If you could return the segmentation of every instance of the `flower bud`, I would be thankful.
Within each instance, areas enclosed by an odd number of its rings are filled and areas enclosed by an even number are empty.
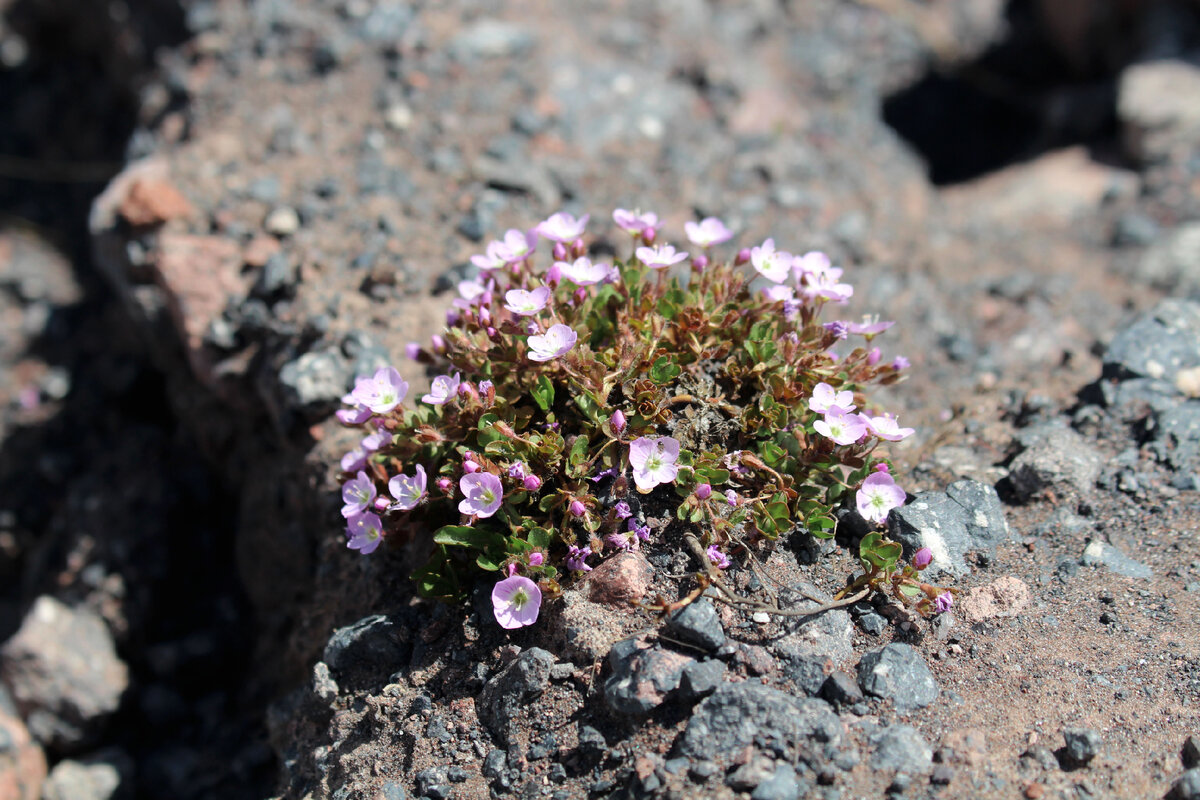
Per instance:
[[[914,567],[919,570],[922,570],[929,566],[933,559],[933,555],[931,549],[927,547],[922,547],[914,554],[912,562]]]
[[[454,327],[461,321],[461,314],[455,309],[447,309],[445,316],[446,327]]]
[[[622,411],[619,409],[614,411],[610,419],[610,423],[613,430],[618,436],[622,434],[626,426],[626,418]]]
[[[486,306],[480,306],[478,313],[478,319],[481,326],[490,326],[492,319],[490,311]]]
[[[453,483],[451,479],[447,477],[440,477],[434,482],[438,489],[444,493],[449,493],[453,487]]]
[[[434,352],[440,355],[446,353],[446,343],[444,338],[441,335],[435,334],[431,336],[431,345]]]
[[[557,259],[551,266],[544,275],[544,279],[548,286],[552,288],[556,287],[561,280],[561,267],[560,265],[561,259]]]
[[[568,250],[565,244],[561,242],[556,242],[553,247],[552,252],[553,258],[557,261],[565,261],[568,256]]]
[[[647,246],[652,246],[657,238],[657,232],[655,228],[647,226],[643,231],[641,235],[643,240]]]
[[[868,352],[867,359],[867,365],[874,366],[879,362],[881,357],[881,351],[877,346]]]
[[[743,248],[737,252],[735,259],[735,266],[740,266],[750,261],[751,253],[749,248]]]
[[[582,516],[586,513],[586,507],[580,500],[576,499],[570,503],[569,510],[572,515],[577,517]]]
[[[391,502],[389,498],[382,496],[375,497],[374,507],[377,512],[381,512],[385,511]]]
[[[883,473],[889,473],[889,468],[887,463],[883,462],[879,462],[874,467],[875,471]]]
[[[541,552],[535,551],[528,556],[528,562],[530,565],[535,567],[540,566],[544,563],[544,556]]]
[[[574,241],[571,248],[571,253],[574,258],[578,258],[586,255],[587,249],[582,239]]]
[[[523,485],[526,490],[533,492],[541,488],[542,484],[542,480],[536,475],[530,474],[523,479]]]
[[[419,359],[421,350],[420,345],[415,342],[408,342],[405,347],[405,354],[408,359],[415,361]]]
[[[694,270],[698,272],[703,270],[708,266],[709,260],[707,256],[703,254],[695,256],[692,260],[692,265]]]
[[[474,454],[469,452],[464,455],[464,459],[462,464],[464,472],[468,474],[477,472],[481,469],[478,463],[474,461]]]
[[[497,328],[490,326],[486,330],[486,335],[491,339],[495,339],[498,334]]]
[[[734,490],[730,489],[725,492],[725,497],[728,505],[736,507],[740,501],[738,494]]]
[[[706,483],[701,483],[696,488],[695,493],[698,499],[702,500],[707,500],[712,494],[712,488],[710,484]]]

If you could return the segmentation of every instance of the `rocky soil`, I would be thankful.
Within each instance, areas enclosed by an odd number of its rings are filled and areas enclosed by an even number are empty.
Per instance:
[[[905,0],[424,3],[384,0],[204,0],[110,3],[100,16],[83,0],[0,0],[0,798],[199,798],[754,797],[1200,798],[1200,9],[1194,2]],[[827,249],[857,288],[849,314],[879,312],[899,322],[882,341],[912,362],[911,377],[884,397],[919,434],[892,450],[911,502],[888,523],[905,547],[933,546],[942,578],[963,590],[953,612],[925,621],[888,602],[868,602],[809,618],[753,618],[705,600],[666,620],[603,599],[673,590],[686,566],[661,550],[609,560],[530,628],[510,633],[495,625],[485,600],[461,609],[418,600],[406,580],[422,542],[362,556],[345,548],[336,494],[338,459],[355,440],[329,417],[354,374],[394,361],[417,384],[429,378],[401,353],[438,330],[454,284],[491,237],[561,210],[590,213],[600,246],[617,243],[607,215],[616,205],[656,210],[670,242],[695,215],[721,215],[746,246],[773,234],[783,247]],[[771,591],[798,607],[836,591],[854,570],[854,525],[825,548],[796,533],[763,554],[766,581],[737,569],[733,581],[752,597]]]

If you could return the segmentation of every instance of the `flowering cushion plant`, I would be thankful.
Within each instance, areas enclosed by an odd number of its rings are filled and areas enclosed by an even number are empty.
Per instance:
[[[853,292],[823,253],[793,256],[770,241],[721,261],[711,250],[733,236],[715,217],[687,225],[687,238],[703,252],[690,254],[660,241],[656,214],[618,209],[612,217],[632,241],[623,258],[592,261],[584,237],[589,216],[554,215],[529,231],[511,230],[472,261],[482,270],[477,280],[462,282],[445,330],[426,347],[410,345],[408,355],[438,370],[428,394],[406,407],[408,386],[390,366],[358,380],[338,419],[367,429],[369,437],[342,460],[347,476],[343,498],[350,547],[370,554],[383,540],[433,528],[432,555],[414,577],[423,594],[450,599],[465,596],[474,575],[496,573],[493,603],[499,623],[511,629],[535,622],[541,603],[613,552],[696,543],[697,568],[718,578],[766,540],[794,530],[825,538],[834,535],[834,508],[851,500],[868,524],[879,526],[905,497],[873,450],[913,433],[880,409],[867,413],[866,387],[900,379],[906,360],[885,360],[871,341],[891,323],[819,320]],[[911,599],[917,567],[899,567],[893,542],[864,538],[864,578],[874,589],[893,579],[893,594]],[[923,590],[916,603],[921,611],[939,610],[947,603]]]

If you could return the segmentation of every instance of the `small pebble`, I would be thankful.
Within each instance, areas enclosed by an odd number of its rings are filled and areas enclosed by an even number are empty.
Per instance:
[[[763,612],[755,612],[752,616],[753,622],[760,624],[767,624],[770,620],[770,616],[767,612]]]
[[[264,223],[264,229],[269,233],[275,236],[291,236],[299,230],[301,222],[298,214],[294,209],[285,206],[274,209],[267,217]]]

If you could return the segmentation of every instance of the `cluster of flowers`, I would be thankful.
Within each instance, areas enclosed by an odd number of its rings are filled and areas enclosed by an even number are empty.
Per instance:
[[[635,551],[651,539],[651,526],[622,497],[630,479],[641,495],[681,481],[692,520],[720,521],[731,514],[776,514],[782,495],[729,488],[715,495],[712,484],[749,476],[762,459],[747,451],[726,454],[701,468],[675,437],[660,433],[663,410],[653,404],[654,389],[680,373],[668,363],[664,378],[636,383],[638,372],[662,365],[662,326],[647,328],[653,338],[639,361],[616,328],[600,337],[587,312],[645,301],[644,308],[671,309],[664,271],[690,259],[693,282],[713,266],[711,248],[729,241],[734,234],[716,217],[685,224],[685,234],[702,252],[694,255],[657,242],[659,221],[655,214],[617,209],[613,221],[633,239],[633,255],[625,264],[590,260],[583,239],[589,218],[558,212],[529,231],[511,230],[471,259],[480,277],[459,283],[445,335],[434,335],[429,348],[411,344],[406,354],[420,362],[449,364],[413,410],[402,407],[410,388],[393,366],[359,378],[337,415],[342,424],[365,427],[367,434],[343,459],[343,507],[349,547],[368,555],[378,548],[397,513],[435,507],[444,520],[452,504],[459,522],[439,529],[435,543],[475,547],[480,568],[502,571],[492,593],[495,618],[506,629],[534,623],[545,591],[558,592],[552,556],[574,575],[592,570],[587,561],[606,550]],[[853,334],[870,340],[894,323],[877,321],[812,323],[823,303],[844,304],[854,291],[822,252],[796,256],[777,249],[770,238],[755,248],[739,250],[725,270],[748,264],[766,281],[755,307],[768,322],[773,309],[794,328],[778,339],[782,353],[801,342],[795,328],[826,344],[821,355],[829,364],[839,358],[830,346]],[[812,453],[831,460],[842,447],[860,464],[878,441],[898,441],[914,433],[891,416],[860,412],[843,375],[837,387],[821,380],[804,397],[810,416],[785,428]],[[854,498],[861,517],[878,525],[906,498],[883,462],[863,466]],[[604,510],[572,470],[605,466],[587,480],[616,486]],[[727,570],[733,563],[725,541],[709,541],[706,552],[713,566]],[[577,409],[573,441],[582,444],[581,453],[564,454],[565,413]],[[543,274],[537,274],[532,263],[540,240],[551,241],[552,263]],[[657,283],[647,291],[630,286],[627,278],[657,273]],[[576,403],[552,407],[555,383],[568,389]],[[865,370],[881,365],[878,348],[859,356]],[[617,388],[624,393],[626,409],[604,407]],[[756,302],[744,285],[728,298],[749,305]],[[476,449],[467,449],[447,431],[474,438]],[[890,365],[890,376],[909,365],[899,356]],[[542,421],[532,419],[537,411],[521,400],[537,398]],[[572,540],[572,526],[590,535],[587,541]]]

